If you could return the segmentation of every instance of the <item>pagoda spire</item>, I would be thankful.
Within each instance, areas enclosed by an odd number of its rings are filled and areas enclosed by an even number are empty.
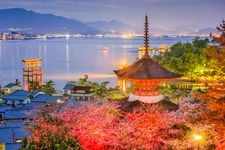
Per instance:
[[[149,28],[148,23],[149,25],[148,20],[148,16],[146,12],[144,27],[144,45],[145,53],[143,57],[146,57],[144,58],[148,57],[147,58],[150,57],[148,52],[149,48],[149,35],[148,31],[149,33]]]

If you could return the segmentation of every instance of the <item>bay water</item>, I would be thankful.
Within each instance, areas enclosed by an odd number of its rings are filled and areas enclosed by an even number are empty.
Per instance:
[[[90,80],[98,82],[106,81],[110,81],[110,86],[114,86],[117,85],[117,80],[113,70],[118,69],[119,65],[123,62],[130,64],[136,60],[138,56],[138,49],[143,43],[143,38],[133,38],[129,39],[115,38],[76,38],[64,39],[47,39],[25,40],[16,40],[0,41],[0,84],[2,87],[8,83],[13,82],[18,78],[22,82],[22,70],[24,66],[22,59],[28,59],[43,58],[42,64],[44,81],[53,80],[55,83],[56,90],[62,90],[67,81],[74,81],[88,74]],[[162,44],[166,44],[170,46],[178,42],[187,42],[192,40],[192,37],[158,37],[150,39],[150,45],[153,47],[158,47]],[[102,50],[107,48],[109,50]]]

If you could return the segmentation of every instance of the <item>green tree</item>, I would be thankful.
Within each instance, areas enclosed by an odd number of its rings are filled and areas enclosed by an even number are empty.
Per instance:
[[[0,86],[0,94],[4,95],[3,94],[3,92],[4,92],[1,85]]]
[[[91,90],[92,90],[97,97],[102,98],[106,97],[108,94],[107,84],[110,84],[108,83],[110,82],[106,81],[101,83],[100,84],[95,82],[91,84],[92,88]]]
[[[119,86],[114,86],[116,87],[112,87],[108,88],[108,92],[106,98],[109,100],[120,100],[124,99],[128,97],[126,93],[125,95],[124,91],[123,93]]]
[[[0,104],[2,101],[3,90],[0,84]]]
[[[209,40],[207,39],[203,39],[197,38],[192,41],[193,42],[187,43],[183,43],[179,42],[170,47],[170,51],[163,53],[161,55],[154,58],[156,61],[168,69],[176,73],[181,74],[185,76],[196,69],[197,65],[198,67],[202,67],[205,66],[206,60],[206,56],[204,52],[203,54],[203,49],[207,47]]]
[[[39,83],[39,82],[30,81],[29,84],[28,90],[31,91],[35,90],[39,90],[42,91],[42,87]]]
[[[88,75],[84,75],[84,78],[80,78],[78,81],[77,83],[76,81],[76,85],[79,86],[87,86],[91,84],[90,80],[89,82],[88,79]]]
[[[125,93],[126,91],[126,94],[129,94],[133,92],[137,87],[138,86],[134,83],[130,83],[132,84],[127,88],[126,89]]]
[[[79,140],[78,142],[77,138],[69,138],[69,139],[65,137],[62,133],[59,133],[59,135],[57,135],[49,133],[50,134],[43,135],[41,140],[38,142],[33,141],[29,141],[26,139],[23,140],[21,148],[18,150],[36,150],[38,148],[40,150],[45,150],[49,149],[54,150],[82,150],[82,149],[79,144]]]
[[[196,50],[195,51],[199,53],[201,53],[202,48],[206,48],[208,46],[209,40],[208,38],[203,39],[199,38],[195,38],[192,42],[192,43]]]
[[[21,81],[20,83],[19,79],[15,79],[15,83],[14,84],[21,87]]]
[[[47,94],[51,95],[56,94],[56,91],[54,87],[55,83],[51,80],[47,81],[49,82],[45,82],[47,83],[43,86],[42,91],[46,93]]]
[[[225,20],[223,18],[222,22],[217,28],[218,31],[222,33],[221,34],[225,36]]]
[[[215,36],[214,36],[211,34],[210,33],[210,37],[212,37],[214,41],[220,45],[224,50],[225,48],[225,20],[223,19],[221,24],[217,27],[217,31],[220,32],[220,36],[219,37]]]

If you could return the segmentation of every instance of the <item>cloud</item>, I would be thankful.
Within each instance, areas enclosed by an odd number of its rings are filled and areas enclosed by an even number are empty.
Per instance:
[[[42,13],[49,13],[70,18],[75,18],[84,21],[109,20],[116,19],[125,23],[135,26],[142,26],[143,17],[147,11],[152,22],[152,26],[162,28],[169,28],[178,26],[182,25],[191,24],[209,26],[213,27],[217,25],[221,19],[225,17],[225,0],[47,0],[0,0],[0,8],[19,7],[29,9]]]

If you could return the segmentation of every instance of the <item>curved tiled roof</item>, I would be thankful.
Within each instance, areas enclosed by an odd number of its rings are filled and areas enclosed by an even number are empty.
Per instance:
[[[180,77],[180,75],[174,73],[165,68],[151,59],[148,53],[149,46],[149,42],[148,23],[148,17],[146,13],[145,20],[145,26],[144,39],[144,43],[145,53],[143,57],[137,61],[130,65],[122,69],[118,70],[114,70],[114,72],[118,77],[134,79],[167,79]]]
[[[15,83],[10,83],[6,85],[5,84],[4,88],[13,88],[11,87],[16,86]]]
[[[163,79],[176,78],[181,76],[179,75],[174,73],[165,68],[159,64],[157,63],[149,57],[143,57],[143,58],[124,68],[119,70],[114,70],[114,72],[118,77],[134,79]]]

